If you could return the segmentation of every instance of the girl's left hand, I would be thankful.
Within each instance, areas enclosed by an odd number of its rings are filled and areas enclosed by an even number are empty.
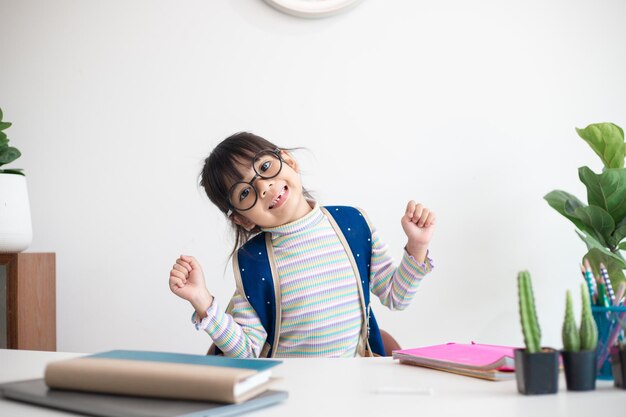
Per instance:
[[[422,252],[425,253],[432,238],[436,218],[435,214],[421,204],[412,200],[408,202],[405,213],[401,221],[403,229],[408,238],[407,250],[411,255],[415,256]]]

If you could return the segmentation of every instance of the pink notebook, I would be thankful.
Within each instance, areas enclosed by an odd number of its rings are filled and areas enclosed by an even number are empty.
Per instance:
[[[465,370],[514,372],[514,347],[473,343],[466,344],[449,343],[445,344],[393,351],[393,359],[399,359],[401,363],[430,367],[445,370]]]

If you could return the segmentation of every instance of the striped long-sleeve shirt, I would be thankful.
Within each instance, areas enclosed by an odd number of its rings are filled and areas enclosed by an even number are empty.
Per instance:
[[[344,248],[326,216],[316,204],[312,211],[304,217],[286,225],[264,230],[271,234],[278,277],[273,277],[280,282],[282,318],[278,344],[275,348],[275,357],[353,357],[356,353],[363,318],[356,279],[347,254]],[[255,311],[242,294],[236,292],[232,299],[233,307],[231,314],[226,314],[215,300],[207,311],[207,316],[195,326],[206,331],[225,355],[235,357],[258,357],[268,336]],[[380,299],[382,304],[393,310],[405,309],[413,298],[421,279],[433,268],[429,258],[421,265],[405,251],[400,265],[396,268],[376,230],[372,228],[372,251],[370,267],[370,291]]]

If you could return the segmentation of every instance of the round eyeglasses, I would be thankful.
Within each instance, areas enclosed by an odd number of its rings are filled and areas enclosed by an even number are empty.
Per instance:
[[[252,167],[255,173],[254,177],[249,182],[239,181],[232,185],[228,194],[228,204],[230,208],[227,213],[228,217],[232,216],[233,210],[244,211],[252,209],[258,200],[258,192],[253,184],[257,178],[268,179],[274,178],[281,172],[283,161],[280,155],[280,148],[272,150],[266,150],[259,152],[255,155],[252,163]]]

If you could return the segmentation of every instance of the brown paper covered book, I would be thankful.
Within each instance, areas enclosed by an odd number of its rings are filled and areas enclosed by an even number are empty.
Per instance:
[[[179,399],[213,401],[228,403],[239,403],[255,396],[267,390],[271,382],[271,368],[282,362],[276,360],[254,359],[238,359],[225,357],[142,351],[117,350],[88,356],[53,362],[47,365],[45,372],[45,383],[51,388],[124,395]]]

